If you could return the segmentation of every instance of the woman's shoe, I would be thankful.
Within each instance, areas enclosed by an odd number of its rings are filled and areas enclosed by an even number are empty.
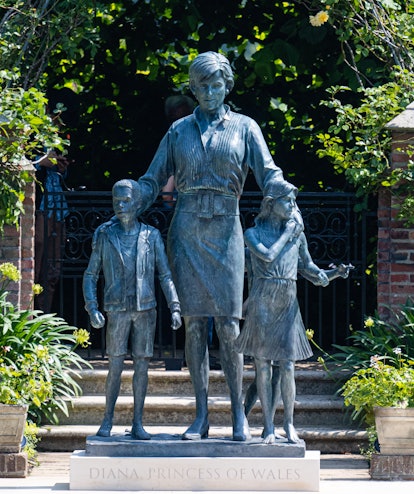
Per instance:
[[[182,438],[184,440],[192,440],[194,441],[208,438],[209,426],[208,422],[205,424],[200,428],[199,428],[193,424],[188,428],[186,432],[183,433]]]
[[[249,429],[249,425],[246,417],[244,417],[242,425],[242,427],[241,428],[239,423],[238,426],[234,425],[233,430],[233,441],[237,441],[242,442],[251,440],[251,434]]]

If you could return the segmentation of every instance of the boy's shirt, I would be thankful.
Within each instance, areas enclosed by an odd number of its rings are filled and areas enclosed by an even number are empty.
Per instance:
[[[85,309],[89,312],[93,310],[98,310],[97,291],[97,284],[100,272],[104,272],[104,311],[135,310],[141,311],[155,308],[157,304],[155,293],[154,279],[157,272],[160,283],[170,309],[179,306],[179,302],[169,266],[163,241],[160,232],[155,228],[141,223],[138,235],[131,235],[138,253],[129,255],[134,264],[132,268],[126,268],[118,221],[113,219],[97,228],[94,235],[92,251],[88,266],[84,274],[83,287],[85,302]],[[133,297],[127,305],[125,297],[129,295]],[[127,278],[133,277],[133,281],[127,285]],[[123,239],[129,235],[122,235]]]

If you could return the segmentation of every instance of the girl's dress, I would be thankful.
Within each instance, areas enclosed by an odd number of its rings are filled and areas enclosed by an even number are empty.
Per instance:
[[[270,262],[266,262],[250,252],[252,277],[251,282],[251,287],[247,304],[245,321],[241,333],[236,341],[236,347],[237,351],[256,358],[275,361],[286,360],[305,360],[313,355],[304,327],[297,299],[296,282],[301,243],[306,241],[303,233],[297,240],[286,244],[276,259]],[[262,240],[263,244],[269,247],[271,243]]]

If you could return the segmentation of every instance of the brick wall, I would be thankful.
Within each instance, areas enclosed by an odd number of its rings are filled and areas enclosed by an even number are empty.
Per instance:
[[[22,308],[27,308],[32,300],[32,287],[34,280],[34,230],[35,208],[35,184],[28,184],[25,191],[26,197],[24,202],[25,214],[20,216],[20,225],[18,229],[9,225],[5,227],[3,236],[0,236],[0,263],[5,262],[11,262],[18,268],[21,273],[22,277],[19,283],[13,283],[9,285],[10,301]]]
[[[396,309],[410,298],[414,301],[414,228],[407,228],[398,217],[400,199],[388,189],[384,189],[379,192],[378,211],[378,250],[377,254],[378,272],[377,295],[379,313],[385,317],[388,313],[388,307]],[[386,127],[391,130],[393,140],[391,158],[391,167],[396,168],[406,166],[409,156],[408,148],[414,145],[414,102],[400,115],[391,121]]]

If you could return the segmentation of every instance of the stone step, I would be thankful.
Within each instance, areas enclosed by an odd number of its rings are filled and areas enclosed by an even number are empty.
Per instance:
[[[349,426],[343,405],[343,399],[330,395],[302,395],[297,397],[295,405],[295,425],[300,426]],[[155,396],[147,395],[144,408],[144,424],[153,425],[183,425],[190,424],[195,418],[195,401],[193,396]],[[100,423],[104,415],[105,395],[85,395],[71,400],[73,404],[69,408],[69,417],[59,415],[59,424],[72,425],[80,424],[87,425]],[[231,409],[229,397],[224,396],[209,396],[209,416],[210,424],[216,426],[225,426],[231,423]],[[114,417],[114,424],[129,426],[133,415],[133,396],[120,395],[117,400]],[[260,403],[258,402],[249,415],[249,423],[254,426],[260,426],[262,422]],[[276,421],[282,421],[282,415],[279,411],[276,417]]]
[[[297,427],[298,435],[305,441],[307,450],[319,450],[323,454],[341,454],[350,453],[359,454],[362,448],[367,448],[368,441],[366,432],[358,429],[346,429],[331,427]],[[95,435],[99,427],[98,423],[93,425],[63,425],[42,427],[39,432],[40,441],[38,445],[38,451],[69,452],[76,450],[84,450],[87,436]],[[181,435],[186,430],[186,426],[144,426],[151,435],[162,434]],[[230,438],[232,434],[231,428],[212,426],[209,432],[209,438],[223,437]],[[262,429],[251,425],[250,429],[253,437],[260,437]],[[122,426],[114,426],[112,433],[120,434],[124,433],[126,428]],[[276,428],[276,432],[284,436],[283,429]]]
[[[176,371],[149,370],[148,396],[191,396],[193,392],[190,376],[187,369]],[[334,395],[339,387],[337,378],[320,369],[304,369],[298,368],[295,373],[297,394]],[[75,378],[83,389],[83,393],[88,395],[105,393],[105,382],[107,374],[107,369],[91,370],[87,369],[79,372]],[[223,371],[211,370],[209,381],[209,394],[217,396],[229,394]],[[132,395],[132,385],[133,371],[127,369],[122,372],[121,389],[120,394],[127,395]],[[243,387],[244,393],[254,378],[254,370],[245,370],[243,377]]]
[[[326,453],[359,453],[361,447],[367,447],[367,437],[365,432],[354,428],[349,419],[349,414],[344,411],[343,400],[337,394],[339,375],[328,374],[317,362],[297,363],[295,377],[296,375],[297,396],[295,410],[295,424],[302,438],[307,442],[307,448],[319,450]],[[151,363],[149,374],[149,383],[144,412],[144,426],[151,434],[168,433],[182,434],[195,418],[195,404],[193,390],[188,370],[185,366],[179,370],[168,370],[165,361]],[[104,392],[107,373],[107,361],[94,361],[94,369],[81,370],[76,378],[83,389],[84,395],[74,400],[68,417],[61,416],[59,426],[42,426],[41,435],[40,451],[71,451],[77,449],[84,449],[86,436],[95,434],[103,417],[105,401]],[[228,390],[223,372],[219,370],[211,370],[209,380],[209,401],[210,437],[231,437],[231,416]],[[123,432],[131,426],[133,406],[132,389],[132,361],[126,361],[122,379],[121,391],[117,403],[114,420],[115,425],[113,431]],[[249,423],[253,435],[260,436],[262,428],[262,417],[260,403],[258,402],[249,415]],[[254,369],[251,362],[247,362],[244,369],[243,384],[244,394],[254,378]],[[276,425],[281,425],[283,418],[282,405],[275,418]]]

